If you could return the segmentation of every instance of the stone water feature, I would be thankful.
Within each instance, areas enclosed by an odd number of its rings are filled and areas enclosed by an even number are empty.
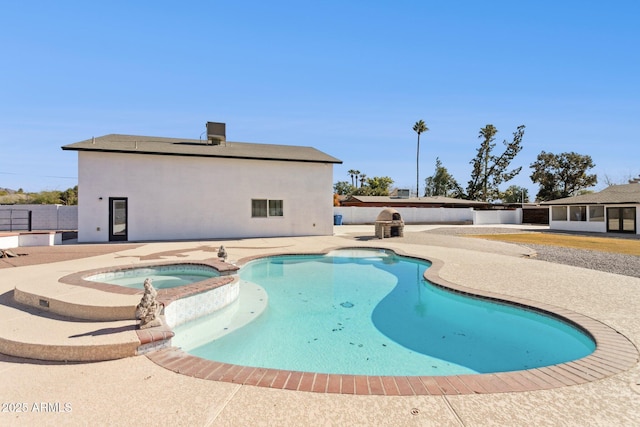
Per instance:
[[[221,261],[226,262],[226,260],[228,256],[227,252],[223,245],[221,245],[218,251],[218,259]]]
[[[144,294],[139,304],[137,305],[135,314],[136,318],[140,319],[139,329],[144,329],[161,326],[163,324],[160,315],[163,306],[157,301],[157,292],[152,283],[152,279],[147,278],[144,282]]]

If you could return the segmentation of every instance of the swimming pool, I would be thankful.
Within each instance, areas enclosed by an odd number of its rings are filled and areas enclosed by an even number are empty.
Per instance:
[[[433,285],[423,279],[424,271],[431,265],[427,261],[398,256],[388,250],[337,250],[324,256],[312,255],[266,257],[248,264],[240,270],[240,288],[258,285],[264,289],[269,301],[265,311],[249,324],[227,335],[219,335],[205,344],[183,349],[194,355],[212,360],[240,365],[312,372],[364,375],[449,375],[511,371],[551,365],[581,358],[593,352],[595,344],[587,335],[570,324],[534,311],[456,294]],[[174,344],[180,345],[180,335],[188,335],[190,324],[177,327]],[[229,316],[230,307],[226,312],[212,315],[211,323],[233,322],[217,316]]]
[[[110,284],[137,289],[143,289],[143,283],[146,278],[152,279],[154,288],[159,289],[167,289],[197,282],[220,276],[219,272],[215,269],[206,265],[190,264],[172,264],[167,265],[121,269],[113,271],[95,274],[85,277],[84,280]]]

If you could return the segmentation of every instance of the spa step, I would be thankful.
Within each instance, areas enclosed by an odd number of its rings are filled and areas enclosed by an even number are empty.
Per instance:
[[[170,340],[173,336],[172,332],[165,328],[154,328],[141,331],[137,329],[137,320],[127,320],[100,322],[79,321],[16,303],[9,292],[0,296],[0,317],[4,319],[3,326],[0,330],[0,353],[18,357],[54,361],[95,361],[116,359],[133,356],[170,345]]]
[[[113,285],[106,285],[107,290],[98,289],[81,285],[50,281],[39,282],[34,281],[15,284],[14,291],[16,301],[29,306],[65,316],[94,321],[127,320],[135,319],[135,307],[140,301],[143,291],[129,288],[122,288],[120,292],[114,292],[112,288],[121,288]],[[172,288],[158,290],[158,300],[166,306],[176,300],[214,289],[237,280],[236,276],[227,275],[196,283]],[[95,284],[100,286],[105,284]]]
[[[139,302],[142,295],[127,295],[110,293],[88,288],[72,286],[59,283],[52,283],[45,286],[38,286],[23,284],[16,285],[14,292],[14,298],[19,303],[48,312],[83,320],[102,321],[135,320],[135,307]]]

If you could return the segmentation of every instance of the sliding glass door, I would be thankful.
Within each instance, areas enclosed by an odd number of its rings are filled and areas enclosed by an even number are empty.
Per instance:
[[[636,225],[636,207],[609,207],[607,210],[607,232],[622,232],[635,233],[637,228]]]

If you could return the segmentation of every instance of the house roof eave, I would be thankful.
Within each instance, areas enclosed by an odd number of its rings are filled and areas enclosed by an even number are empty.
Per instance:
[[[172,138],[111,134],[62,146],[62,150],[84,152],[105,152],[127,154],[160,155],[236,159],[245,159],[271,161],[281,161],[330,164],[341,164],[342,161],[312,147],[278,145],[235,142],[227,142],[220,145],[214,145],[198,140],[191,140]]]

